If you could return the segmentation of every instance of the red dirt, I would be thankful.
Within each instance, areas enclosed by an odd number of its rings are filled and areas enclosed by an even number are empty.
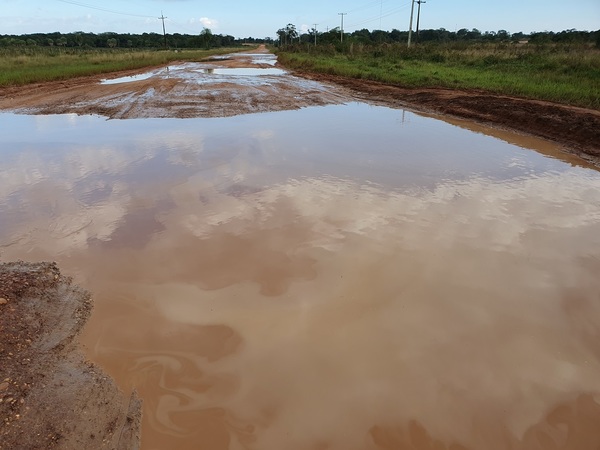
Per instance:
[[[141,405],[135,393],[125,398],[114,382],[98,368],[86,361],[75,339],[91,312],[92,304],[89,294],[72,283],[70,278],[62,276],[54,263],[34,263],[12,262],[0,264],[0,450],[25,449],[53,449],[74,450],[94,448],[107,448],[119,450],[129,450],[139,448]]]

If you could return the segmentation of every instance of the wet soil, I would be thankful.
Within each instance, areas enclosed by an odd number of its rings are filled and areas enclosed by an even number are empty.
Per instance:
[[[137,80],[103,84],[100,77],[83,77],[62,82],[35,84],[23,87],[6,88],[0,91],[0,108],[30,114],[97,114],[113,119],[146,118],[228,117],[240,114],[298,109],[303,107],[339,103],[350,100],[347,95],[343,95],[335,88],[287,74],[283,75],[270,75],[277,58],[263,46],[257,51],[234,54],[227,58],[217,57],[198,63],[183,63],[155,69],[152,77]],[[265,75],[244,75],[243,70],[236,76],[234,69],[264,69]],[[139,74],[140,70],[114,73],[113,77],[118,79]],[[213,71],[227,69],[232,76],[220,76]]]
[[[62,276],[55,263],[0,263],[0,412],[0,449],[67,449],[102,448],[126,450],[139,448],[141,404],[134,392],[129,398],[124,396],[112,380],[93,364],[86,361],[74,340],[90,315],[92,304],[89,294],[72,283],[70,278]]]
[[[459,117],[544,138],[560,144],[565,151],[576,154],[596,164],[600,164],[600,111],[547,102],[497,95],[479,91],[462,91],[443,89],[411,89],[374,82],[327,75],[296,72],[273,76],[225,77],[212,76],[209,72],[215,69],[252,68],[273,68],[276,59],[256,59],[261,55],[270,55],[264,46],[255,51],[214,58],[200,63],[190,63],[157,69],[155,75],[138,81],[109,84],[102,84],[100,77],[86,77],[60,82],[45,83],[0,89],[0,109],[32,114],[97,114],[111,118],[194,117],[225,117],[248,113],[286,110],[358,100]],[[112,74],[121,77],[139,74],[139,70]]]

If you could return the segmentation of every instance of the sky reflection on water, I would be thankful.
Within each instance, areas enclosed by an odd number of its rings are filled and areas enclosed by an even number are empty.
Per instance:
[[[600,175],[574,158],[555,159],[556,149],[540,140],[509,135],[510,142],[441,121],[406,112],[361,103],[219,119],[107,121],[96,117],[0,115],[4,133],[0,161],[0,248],[2,259],[53,260],[94,294],[95,312],[82,337],[90,355],[126,388],[137,387],[144,399],[144,448],[271,449],[351,449],[438,448],[534,449],[542,441],[577,449],[580,441],[600,446],[600,435],[592,425],[600,415],[600,346],[597,338],[600,322]],[[522,139],[541,152],[516,146]]]

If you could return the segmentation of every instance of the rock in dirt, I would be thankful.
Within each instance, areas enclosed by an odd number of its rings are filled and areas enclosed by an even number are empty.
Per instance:
[[[36,263],[10,262],[0,264],[0,297],[6,301],[0,310],[0,431],[0,450],[27,449],[96,449],[102,448],[124,450],[139,448],[141,404],[135,392],[128,397],[124,396],[113,381],[97,367],[86,361],[75,339],[89,316],[92,306],[90,294],[73,284],[70,278],[62,276],[55,263]]]

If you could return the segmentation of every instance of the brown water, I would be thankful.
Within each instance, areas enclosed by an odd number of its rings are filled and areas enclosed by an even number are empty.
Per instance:
[[[4,137],[0,157],[0,238],[2,259],[52,259],[94,294],[95,310],[82,338],[90,358],[102,365],[127,390],[135,387],[144,399],[143,449],[299,449],[598,449],[600,438],[600,174],[544,142],[461,123],[451,124],[407,112],[356,104],[223,119],[106,121],[92,117],[36,117],[0,115]]]

